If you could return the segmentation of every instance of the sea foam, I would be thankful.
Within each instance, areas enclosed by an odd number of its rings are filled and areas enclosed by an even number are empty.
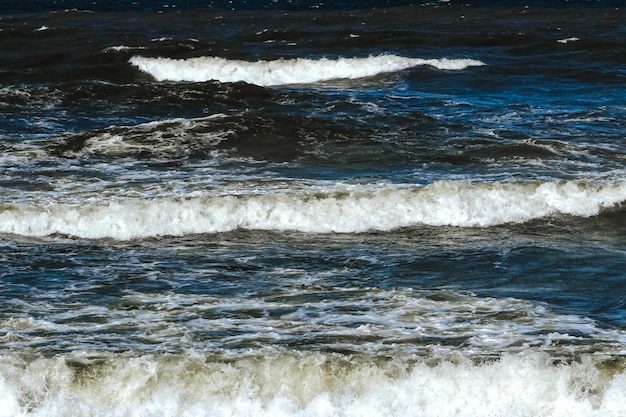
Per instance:
[[[0,417],[31,416],[198,416],[365,416],[478,417],[482,416],[517,417],[545,416],[560,417],[618,417],[626,407],[626,376],[619,366],[613,368],[597,359],[585,357],[578,363],[555,365],[546,355],[534,354],[507,356],[493,362],[474,363],[462,357],[436,361],[417,360],[410,363],[398,360],[316,354],[289,354],[242,358],[223,362],[200,356],[162,356],[120,357],[77,352],[71,355],[29,359],[7,354],[0,357],[0,396],[3,400]]]
[[[605,209],[626,201],[626,182],[599,184],[574,181],[529,183],[471,183],[442,181],[419,187],[372,186],[343,191],[321,191],[317,190],[279,191],[257,194],[221,195],[188,198],[178,197],[164,197],[151,199],[129,198],[81,204],[60,203],[41,206],[31,203],[5,204],[0,206],[0,233],[34,236],[60,234],[88,238],[103,238],[128,239],[167,235],[178,235],[225,232],[237,229],[284,231],[290,230],[311,233],[357,233],[375,230],[384,231],[419,225],[475,227],[485,227],[508,223],[519,223],[552,215],[595,216]]]
[[[301,58],[251,62],[239,60],[230,60],[219,57],[201,57],[185,59],[153,58],[134,56],[128,62],[160,81],[183,81],[202,82],[212,80],[223,82],[237,82],[241,81],[262,86],[301,84],[308,84],[337,79],[354,79],[374,76],[379,74],[400,71],[411,67],[427,65],[444,70],[460,70],[473,66],[485,65],[481,61],[470,59],[426,59],[405,57],[393,55],[380,55],[363,58],[313,59]]]

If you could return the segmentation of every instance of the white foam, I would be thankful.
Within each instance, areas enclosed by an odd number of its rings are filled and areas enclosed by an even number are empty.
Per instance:
[[[114,52],[118,52],[134,50],[138,50],[147,49],[146,47],[136,46],[116,45],[118,46],[113,46],[105,48],[103,52],[107,53]]]
[[[565,44],[567,43],[579,41],[580,39],[576,37],[571,37],[569,38],[568,38],[557,40],[557,42]]]
[[[194,143],[202,143],[206,146],[215,146],[230,136],[233,132],[229,130],[201,133],[193,130],[201,127],[206,123],[226,117],[224,114],[214,114],[206,117],[191,119],[183,119],[179,118],[148,122],[132,126],[111,126],[103,131],[95,132],[85,140],[84,146],[78,151],[69,151],[64,154],[71,156],[78,156],[90,154],[102,154],[114,156],[121,156],[134,152],[145,150],[154,150],[154,141],[159,141],[159,152],[166,154],[170,152],[181,152],[177,145],[183,140],[193,138]],[[82,132],[79,136],[86,136]],[[139,136],[140,140],[133,140]],[[192,137],[190,132],[194,132]]]
[[[470,59],[429,59],[411,58],[392,55],[381,55],[364,58],[314,59],[301,58],[251,62],[214,57],[202,57],[186,59],[152,58],[133,56],[129,62],[143,71],[148,73],[159,81],[183,81],[202,82],[212,80],[223,82],[236,82],[240,81],[263,86],[298,84],[307,84],[336,79],[353,79],[374,76],[378,74],[400,71],[411,67],[427,65],[444,70],[460,70],[473,66],[485,65],[481,61]]]
[[[240,358],[227,363],[194,356],[167,356],[121,357],[76,353],[69,356],[28,359],[6,354],[0,358],[0,396],[3,400],[0,417],[97,416],[319,416],[379,416],[462,417],[469,416],[532,417],[537,416],[566,417],[618,417],[626,407],[626,376],[622,370],[602,371],[593,358],[585,357],[578,363],[555,365],[544,355],[534,354],[507,356],[498,361],[476,364],[461,357],[438,363],[419,360],[412,364],[401,361],[359,357],[348,358],[317,354],[309,354]]]
[[[0,232],[30,236],[62,234],[86,238],[103,238],[128,239],[164,235],[178,235],[223,232],[238,229],[275,230],[280,231],[291,230],[315,233],[339,233],[362,232],[373,230],[385,231],[422,224],[440,226],[484,227],[507,223],[518,223],[557,214],[563,214],[586,217],[596,215],[604,208],[626,201],[626,182],[607,184],[596,184],[570,181],[565,182],[523,183],[488,183],[436,182],[423,187],[406,187],[376,186],[356,188],[350,190],[327,192],[317,190],[238,195],[221,195],[189,198],[123,199],[86,204],[52,204],[44,207],[32,204],[6,204],[0,207]]]
[[[601,351],[607,354],[625,353],[626,331],[603,328],[586,316],[560,314],[543,305],[512,298],[490,298],[449,291],[432,292],[409,289],[334,289],[332,298],[320,297],[320,283],[332,276],[344,275],[346,270],[329,270],[316,275],[300,269],[277,271],[283,284],[280,299],[249,298],[234,289],[231,296],[188,294],[128,292],[120,301],[107,307],[49,302],[73,289],[65,287],[28,302],[7,302],[6,308],[12,311],[12,317],[0,321],[0,342],[5,349],[23,350],[54,346],[58,349],[68,348],[132,350],[146,353],[190,349],[196,352],[239,352],[244,351],[283,352],[291,346],[302,346],[303,336],[310,341],[308,348],[355,352],[359,354],[404,357],[419,355],[444,355],[454,352],[472,355],[512,354],[534,349],[558,355]],[[94,271],[94,286],[99,285],[98,273]],[[31,317],[34,312],[45,319]],[[82,285],[83,292],[93,287]],[[179,277],[174,285],[182,285]]]

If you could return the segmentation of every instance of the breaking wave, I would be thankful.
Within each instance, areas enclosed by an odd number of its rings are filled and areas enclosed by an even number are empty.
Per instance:
[[[230,60],[219,57],[201,57],[185,59],[153,58],[134,56],[128,62],[160,81],[181,81],[202,82],[212,80],[223,82],[245,82],[262,86],[268,86],[298,84],[308,84],[337,79],[354,79],[374,76],[379,74],[400,71],[411,67],[428,65],[443,70],[460,70],[473,66],[485,65],[481,61],[470,59],[428,59],[412,58],[393,55],[381,55],[364,58],[314,59],[298,58],[251,62],[239,60]]]
[[[81,204],[52,204],[44,207],[29,203],[0,205],[0,233],[34,236],[59,234],[88,238],[132,239],[159,236],[224,232],[239,229],[285,231],[290,230],[311,233],[357,233],[371,231],[386,231],[419,225],[475,227],[486,227],[508,223],[520,223],[553,215],[592,216],[626,201],[626,182],[607,184],[597,184],[574,181],[531,183],[483,183],[447,182],[442,181],[419,187],[377,186],[356,188],[344,191],[322,191],[315,189],[296,191],[279,191],[259,194],[221,195],[198,197],[164,197],[152,199],[130,198]]]
[[[463,358],[408,362],[364,357],[347,358],[340,356],[316,354],[241,358],[224,362],[211,360],[201,356],[158,356],[126,357],[79,352],[50,358],[27,359],[14,354],[0,356],[0,397],[4,399],[0,416],[136,416],[140,415],[233,416],[424,416],[458,417],[467,416],[529,416],[606,417],[621,416],[626,405],[626,376],[619,360],[614,363],[587,356],[579,362],[555,364],[546,355],[536,354],[506,356],[499,360],[476,363]]]

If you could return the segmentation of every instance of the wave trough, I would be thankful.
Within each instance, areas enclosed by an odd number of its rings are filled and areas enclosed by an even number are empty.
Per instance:
[[[151,199],[126,199],[82,205],[76,204],[55,204],[44,207],[31,204],[6,204],[0,207],[0,233],[34,236],[61,234],[87,238],[102,238],[129,239],[168,235],[180,236],[190,234],[227,232],[238,229],[286,231],[290,230],[311,233],[358,233],[370,231],[386,231],[423,224],[434,226],[486,227],[509,223],[520,223],[552,215],[593,216],[626,200],[626,182],[610,184],[593,184],[574,181],[534,183],[467,183],[454,181],[433,183],[426,186],[402,188],[386,186],[369,189],[365,188],[343,191],[285,191],[260,194],[226,195],[188,198],[178,197],[166,197]]]
[[[153,58],[134,56],[128,62],[152,76],[158,81],[180,81],[203,82],[213,80],[224,82],[245,82],[262,86],[269,86],[299,84],[309,84],[337,79],[355,79],[369,77],[384,73],[395,72],[417,66],[430,66],[443,70],[462,70],[472,66],[485,65],[480,61],[466,58],[458,59],[426,59],[405,57],[393,55],[379,55],[365,58],[313,59],[300,58],[250,62],[239,60],[230,60],[219,57],[201,57],[185,59]]]

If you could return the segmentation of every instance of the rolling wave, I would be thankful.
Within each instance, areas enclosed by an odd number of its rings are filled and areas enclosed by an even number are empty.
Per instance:
[[[44,207],[31,204],[7,204],[0,206],[0,233],[34,236],[60,234],[86,238],[112,238],[121,240],[169,235],[176,236],[191,234],[227,232],[238,229],[284,231],[290,230],[311,233],[358,233],[370,231],[385,231],[420,225],[474,227],[486,227],[509,223],[520,223],[552,215],[593,216],[626,200],[626,182],[607,184],[584,183],[575,181],[531,183],[471,183],[442,181],[419,187],[404,188],[384,186],[330,192],[311,190],[186,198],[176,197],[165,197],[154,199],[125,199],[81,205],[77,204],[54,204]]]
[[[460,70],[473,66],[485,65],[481,61],[470,59],[428,59],[412,58],[393,55],[379,55],[365,58],[313,59],[298,58],[251,62],[239,60],[230,60],[219,57],[201,57],[185,59],[153,58],[134,56],[128,62],[152,76],[158,81],[180,81],[203,82],[213,80],[224,82],[242,82],[263,86],[299,84],[308,84],[337,79],[354,79],[374,76],[379,74],[400,71],[411,67],[428,65],[443,70]]]
[[[0,357],[0,396],[5,399],[0,416],[124,416],[147,415],[226,416],[353,416],[360,415],[395,416],[444,416],[448,417],[479,416],[622,416],[625,405],[626,377],[621,360],[602,362],[602,358],[586,356],[579,362],[555,365],[545,355],[535,354],[507,356],[498,361],[477,363],[461,358],[441,360],[407,362],[357,357],[349,359],[331,355],[270,355],[259,357],[240,358],[226,362],[208,359],[198,355],[125,357],[78,352],[72,355],[30,359],[11,354]],[[477,389],[477,384],[482,384],[489,389]]]

